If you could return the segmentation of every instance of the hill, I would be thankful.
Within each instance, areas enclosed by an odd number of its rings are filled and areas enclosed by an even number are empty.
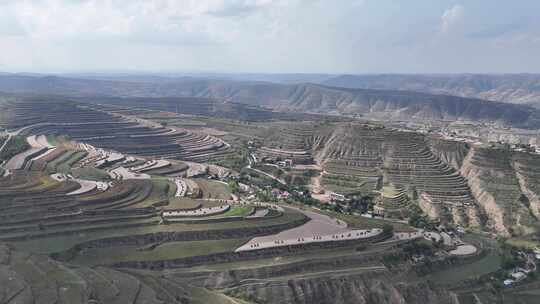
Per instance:
[[[310,84],[299,84],[289,85],[264,82],[249,82],[191,78],[182,78],[175,81],[140,82],[80,79],[51,76],[42,77],[14,75],[0,76],[0,91],[15,93],[64,95],[74,97],[93,97],[97,96],[120,97],[204,97],[251,105],[269,107],[273,110],[333,114],[352,114],[369,115],[369,118],[389,120],[438,120],[451,121],[455,120],[487,122],[522,128],[538,128],[540,124],[540,111],[528,106],[486,101],[479,99],[394,90],[353,89]]]
[[[331,78],[323,82],[326,85],[352,88],[413,91],[437,94],[445,94],[466,97],[471,97],[503,102],[532,105],[537,107],[540,106],[540,75],[536,74],[512,74],[496,75],[474,74],[439,75],[414,75],[383,74],[379,75],[343,75]]]

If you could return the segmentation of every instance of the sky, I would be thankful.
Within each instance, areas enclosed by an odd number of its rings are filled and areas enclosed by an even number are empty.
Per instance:
[[[0,0],[0,71],[14,72],[200,72],[249,73],[328,73],[332,74],[413,73],[540,73],[540,0],[243,0]]]

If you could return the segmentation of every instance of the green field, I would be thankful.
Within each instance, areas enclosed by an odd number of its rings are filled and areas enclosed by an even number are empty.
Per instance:
[[[318,212],[340,219],[346,222],[350,227],[362,229],[377,228],[383,228],[384,224],[389,224],[393,226],[395,231],[406,232],[410,232],[415,231],[412,227],[405,223],[398,222],[385,220],[374,218],[369,218],[363,217],[359,215],[351,215],[339,213],[328,211],[323,210]]]
[[[165,260],[216,253],[225,252],[232,252],[250,239],[225,239],[223,240],[189,241],[170,242],[159,245],[153,249],[143,249],[133,246],[119,246],[112,248],[93,249],[87,250],[77,256],[69,262],[80,264],[93,266],[110,264],[122,261],[142,261]]]
[[[230,199],[231,195],[231,191],[228,185],[215,181],[207,179],[199,178],[194,179],[200,188],[203,194],[202,198],[207,199]]]
[[[110,229],[96,231],[84,232],[69,235],[59,236],[52,236],[45,239],[36,239],[24,241],[12,242],[15,247],[26,251],[44,253],[51,253],[64,251],[79,243],[91,240],[100,239],[110,237],[128,237],[132,235],[162,232],[214,231],[222,231],[230,229],[271,226],[290,223],[290,222],[303,219],[304,215],[295,211],[286,211],[282,216],[270,218],[264,218],[251,221],[240,221],[217,223],[199,223],[193,224],[179,223],[175,223],[164,225],[155,225],[138,227],[122,228],[114,228],[114,224]],[[159,221],[158,217],[146,221]]]
[[[29,149],[31,147],[30,146],[27,142],[25,137],[21,136],[13,136],[15,137],[11,137],[4,148],[0,153],[0,162],[3,161],[7,161],[16,155]]]
[[[540,241],[529,240],[523,239],[513,238],[511,238],[505,241],[512,246],[514,246],[520,248],[524,248],[531,249],[540,248]]]
[[[474,262],[461,265],[457,265],[447,269],[431,274],[426,278],[438,284],[445,285],[450,285],[468,279],[473,278],[496,271],[500,268],[501,261],[501,257],[495,253],[491,253]]]
[[[66,174],[70,173],[72,168],[74,164],[83,159],[88,153],[84,151],[66,151],[66,152],[52,161],[47,163],[46,170],[48,173],[62,173]]]
[[[85,167],[81,168],[77,168],[71,169],[71,174],[76,178],[88,180],[99,181],[109,180],[110,178],[109,174],[103,170],[91,167]]]
[[[463,237],[464,242],[470,242],[475,245],[484,247],[487,251],[486,255],[481,257],[481,258],[470,263],[466,263],[461,265],[454,265],[451,267],[433,273],[428,276],[429,279],[438,284],[449,285],[468,279],[477,277],[486,274],[497,271],[501,266],[502,257],[499,253],[499,245],[496,240],[491,239],[475,234],[468,234]]]
[[[222,215],[223,217],[236,216],[246,216],[250,214],[253,210],[253,207],[240,207],[234,206],[231,208],[226,212]]]

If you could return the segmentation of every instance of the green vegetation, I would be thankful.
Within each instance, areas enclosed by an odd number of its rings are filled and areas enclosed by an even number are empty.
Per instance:
[[[103,170],[91,167],[85,167],[81,168],[75,168],[70,170],[73,177],[81,179],[97,181],[100,181],[109,180],[110,178],[109,174]]]
[[[135,206],[139,207],[143,207],[142,208],[151,206],[155,204],[162,204],[168,201],[169,198],[174,197],[174,192],[170,190],[174,185],[166,179],[158,179],[154,178],[149,181],[144,181],[150,184],[151,189],[148,195],[144,195],[144,199]]]
[[[231,195],[231,191],[226,183],[219,182],[207,179],[198,178],[194,180],[200,188],[203,194],[203,198],[214,199],[230,199]]]
[[[286,211],[282,216],[269,218],[259,219],[255,221],[242,221],[211,223],[199,223],[193,224],[177,223],[173,223],[165,225],[159,225],[160,217],[154,217],[143,220],[138,220],[134,223],[141,225],[135,225],[130,227],[120,226],[121,223],[112,219],[108,223],[94,224],[92,228],[103,227],[99,229],[82,233],[71,234],[56,236],[48,236],[45,243],[41,238],[17,241],[12,244],[22,250],[49,254],[66,250],[79,243],[113,237],[129,238],[134,235],[155,233],[162,232],[201,232],[208,235],[215,231],[222,232],[231,229],[243,229],[268,227],[285,224],[304,219],[304,215],[295,211]],[[76,231],[80,228],[76,227],[65,227],[56,231]]]
[[[47,140],[51,145],[56,146],[59,144],[57,136],[53,135],[48,135],[46,136]]]
[[[383,229],[383,233],[386,234],[392,234],[394,230],[394,226],[391,225],[387,223],[384,223],[382,229]]]
[[[213,164],[232,169],[236,171],[241,171],[248,163],[247,158],[248,152],[244,149],[237,148],[236,150],[231,153],[224,156],[225,157],[219,157],[211,160],[207,163]]]
[[[95,265],[112,264],[122,261],[139,260],[151,261],[156,260],[168,260],[178,258],[201,255],[205,255],[222,252],[231,252],[249,240],[247,239],[226,239],[222,240],[188,241],[173,242],[169,242],[157,245],[155,248],[148,248],[132,246],[117,246],[113,248],[92,249],[78,255],[69,262],[91,266]]]
[[[344,221],[351,227],[361,229],[376,228],[387,229],[391,229],[387,226],[393,226],[393,231],[400,232],[413,232],[416,231],[408,225],[403,223],[395,222],[391,222],[380,219],[374,218],[369,218],[363,217],[359,215],[346,214],[332,211],[328,210],[322,210],[321,213],[331,216]]]
[[[236,216],[242,217],[240,216],[246,216],[250,214],[253,210],[253,207],[246,206],[244,207],[240,207],[234,206],[228,210],[228,211],[221,216],[225,217]]]
[[[530,250],[537,248],[540,248],[540,241],[531,240],[514,238],[511,238],[504,241],[509,245],[517,248],[521,248],[525,249]]]
[[[409,225],[410,225],[417,228],[425,229],[434,230],[435,226],[436,226],[434,222],[429,219],[427,215],[424,214],[418,205],[414,204],[410,204],[409,207],[409,217],[408,221]]]
[[[238,193],[239,191],[239,184],[236,180],[232,180],[228,182],[228,184],[230,188],[232,193]]]
[[[25,151],[29,149],[31,147],[30,146],[27,142],[25,137],[21,136],[14,136],[9,139],[9,141],[4,148],[0,153],[0,162],[3,161],[7,161],[16,155]]]
[[[87,104],[80,108],[61,102],[52,113],[48,109],[50,100],[42,104],[29,102],[10,113],[37,123],[55,118],[67,123],[65,128],[42,126],[43,132],[68,132],[76,139],[86,138],[89,144],[146,159],[130,165],[135,166],[151,159],[170,158],[219,164],[240,171],[240,179],[209,176],[209,171],[194,179],[185,179],[191,191],[197,192],[197,197],[175,197],[176,185],[169,179],[186,175],[185,167],[174,161],[171,166],[147,171],[151,179],[113,180],[109,190],[95,189],[81,195],[65,195],[80,187],[75,181],[58,182],[47,176],[51,172],[70,172],[74,177],[89,180],[107,180],[107,171],[125,164],[100,164],[104,169],[92,168],[92,159],[82,168],[74,168],[86,154],[75,150],[71,142],[61,142],[62,147],[29,170],[14,173],[0,183],[1,192],[0,241],[33,254],[23,254],[30,261],[24,270],[39,275],[50,270],[33,260],[37,253],[52,254],[59,266],[64,260],[73,263],[67,269],[79,286],[95,295],[112,285],[110,294],[119,295],[115,302],[96,296],[95,301],[125,303],[132,302],[151,303],[149,293],[155,291],[163,303],[202,303],[216,295],[236,295],[263,302],[253,294],[286,295],[305,286],[334,288],[339,277],[344,288],[358,286],[369,291],[371,282],[375,282],[380,290],[409,290],[402,279],[410,277],[415,293],[430,288],[427,279],[441,285],[457,283],[504,268],[509,269],[522,264],[512,248],[500,255],[494,250],[461,260],[444,253],[442,248],[428,241],[370,242],[359,240],[235,254],[235,249],[256,237],[270,235],[298,226],[308,219],[294,208],[285,208],[284,212],[269,210],[269,217],[242,219],[254,212],[255,205],[232,205],[228,211],[212,216],[173,220],[163,216],[162,211],[220,206],[234,193],[245,201],[250,194],[239,192],[239,181],[255,189],[258,200],[314,210],[346,222],[350,228],[362,229],[381,228],[384,233],[417,231],[405,222],[359,216],[357,212],[371,210],[375,202],[387,208],[409,208],[409,188],[450,201],[469,198],[469,188],[457,172],[449,169],[448,159],[433,152],[427,137],[356,124],[308,121],[265,121],[243,122],[230,119],[193,116],[188,117],[142,108],[148,106],[166,110],[180,108],[184,100],[161,100],[151,103],[139,98],[137,107],[129,107],[131,100],[125,97],[126,104],[112,106]],[[296,150],[295,163],[305,165],[286,168],[258,164],[257,168],[286,181],[284,185],[259,172],[245,168],[248,153],[262,153],[262,146]],[[311,196],[310,188],[319,188],[318,179],[311,185],[311,178],[320,175],[322,187],[347,195],[347,202],[323,203]],[[182,125],[183,129],[171,137],[169,128],[148,128],[131,119],[123,119],[121,115],[140,116],[162,122],[162,126]],[[409,224],[418,227],[431,229],[435,226],[416,204],[411,204]],[[409,263],[414,255],[424,255],[426,264],[449,266],[433,267],[425,278]],[[89,122],[97,122],[93,128],[71,125],[70,117],[80,117]],[[395,275],[384,266],[402,267]],[[515,203],[531,205],[522,195]],[[213,106],[212,101],[201,100],[205,106]],[[115,263],[134,261],[134,263],[110,266]],[[60,142],[62,137],[53,137],[48,140]],[[205,294],[196,299],[192,293]],[[13,254],[7,263],[19,257]],[[51,290],[63,290],[60,284]],[[380,202],[378,190],[383,193]],[[48,273],[54,279],[56,272]]]
[[[57,172],[66,174],[70,173],[72,166],[84,158],[88,153],[84,151],[66,151],[66,152],[52,161],[47,164],[46,171],[50,174]]]

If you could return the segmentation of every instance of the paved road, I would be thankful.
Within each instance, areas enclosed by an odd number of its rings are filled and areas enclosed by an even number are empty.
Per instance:
[[[455,249],[449,252],[452,255],[470,255],[476,253],[477,249],[475,246],[469,244],[465,244],[459,246]]]
[[[212,207],[206,208],[201,208],[193,210],[177,211],[167,211],[163,212],[163,217],[179,217],[202,216],[210,216],[220,214],[225,212],[229,210],[230,209],[230,205],[223,205],[221,206]]]
[[[348,228],[345,222],[335,219],[325,215],[310,211],[298,209],[293,207],[285,207],[302,213],[311,219],[311,220],[301,226],[286,230],[274,235],[253,238],[248,242],[235,250],[236,252],[253,250],[302,244],[348,240],[357,240],[372,237],[382,233],[382,229],[355,230]]]
[[[267,176],[283,185],[284,185],[288,184],[283,180],[276,177],[268,173],[258,169],[253,168],[248,166],[248,168],[266,176]]]
[[[249,164],[245,167],[247,168],[255,171],[259,173],[269,177],[274,180],[278,181],[280,184],[285,185],[286,185],[286,182],[285,181],[274,176],[268,173],[258,169],[253,168],[252,165],[257,162],[256,156],[252,153],[251,154],[249,158],[248,156],[248,160]]]

